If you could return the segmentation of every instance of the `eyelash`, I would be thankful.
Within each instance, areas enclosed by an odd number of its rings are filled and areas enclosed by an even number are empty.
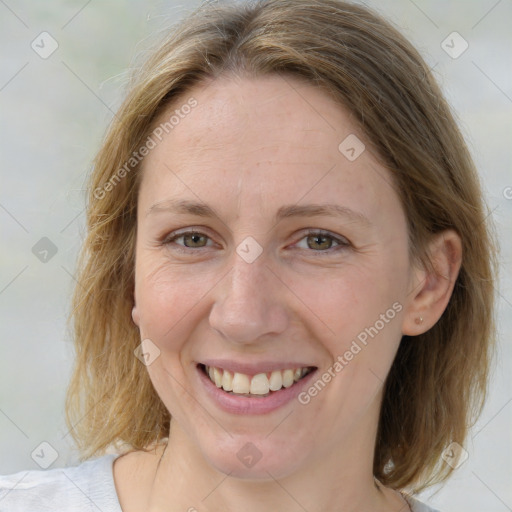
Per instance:
[[[353,245],[344,237],[336,236],[324,230],[311,229],[306,231],[304,235],[296,243],[296,244],[308,237],[315,236],[327,237],[339,245],[323,250],[316,250],[310,249],[309,252],[315,253],[319,253],[319,255],[331,254],[347,248]],[[200,231],[190,230],[185,232],[172,233],[162,240],[162,245],[167,245],[174,244],[176,240],[188,235],[198,235],[206,237],[209,241],[212,239]],[[181,252],[187,253],[192,252],[197,252],[197,249],[204,249],[210,246],[194,248],[187,247],[180,244],[176,244],[176,249]]]

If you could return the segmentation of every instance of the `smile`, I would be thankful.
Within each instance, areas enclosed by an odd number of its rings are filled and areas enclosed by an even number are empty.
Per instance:
[[[237,395],[252,397],[265,397],[284,388],[288,388],[303,378],[315,369],[312,367],[304,367],[270,371],[258,373],[252,376],[244,373],[235,372],[201,364],[200,368],[218,388],[222,388],[225,392]]]

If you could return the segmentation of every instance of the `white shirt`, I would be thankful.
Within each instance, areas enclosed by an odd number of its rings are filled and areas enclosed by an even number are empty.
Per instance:
[[[114,483],[113,472],[113,461],[120,455],[114,454],[109,454],[96,459],[89,460],[76,466],[46,470],[28,470],[0,477],[0,512],[122,512]],[[407,499],[413,512],[439,512],[408,496]]]

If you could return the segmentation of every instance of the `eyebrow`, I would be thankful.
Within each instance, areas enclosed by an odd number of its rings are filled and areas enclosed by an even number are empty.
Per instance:
[[[295,205],[291,204],[280,207],[274,217],[274,221],[277,222],[285,218],[296,217],[331,216],[345,218],[353,222],[361,223],[369,226],[373,223],[362,213],[337,204],[317,204]],[[186,214],[204,217],[214,217],[221,218],[217,211],[207,204],[188,200],[166,200],[152,205],[147,211],[146,216],[157,213],[168,212],[179,214]]]

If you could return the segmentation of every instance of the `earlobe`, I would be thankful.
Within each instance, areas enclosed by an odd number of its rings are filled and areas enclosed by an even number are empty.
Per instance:
[[[140,320],[138,310],[136,305],[134,304],[133,308],[132,309],[132,319],[136,326],[139,327],[139,324]]]
[[[418,270],[415,275],[415,287],[408,303],[402,327],[402,333],[411,336],[415,336],[426,332],[439,320],[449,303],[460,268],[462,260],[462,245],[460,237],[454,230],[447,230],[436,235],[429,245],[429,256],[432,263],[432,270]]]

